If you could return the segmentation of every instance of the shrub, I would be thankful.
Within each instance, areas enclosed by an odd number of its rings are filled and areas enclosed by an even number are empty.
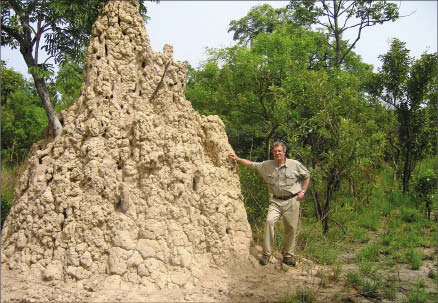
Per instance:
[[[364,214],[361,218],[360,216],[359,225],[362,227],[372,230],[376,231],[377,230],[379,226],[379,222],[380,216],[378,213],[373,213],[371,214]]]
[[[412,269],[414,270],[418,270],[420,268],[422,261],[423,255],[420,251],[413,248],[409,248],[406,254],[406,259],[408,264],[410,264]]]
[[[17,174],[17,170],[16,166],[8,167],[2,165],[1,174],[2,174],[1,179],[1,226],[3,227],[4,222],[11,208],[14,197],[14,187],[16,182]]]
[[[402,207],[401,210],[401,217],[402,221],[409,223],[416,222],[420,219],[419,218],[417,210],[407,207]]]

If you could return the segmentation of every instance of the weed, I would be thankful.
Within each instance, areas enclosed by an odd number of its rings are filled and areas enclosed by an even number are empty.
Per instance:
[[[378,298],[379,296],[379,292],[383,285],[381,280],[379,279],[375,279],[366,278],[362,279],[362,295],[366,296],[367,297]]]
[[[420,267],[422,262],[423,254],[418,250],[413,248],[409,248],[406,254],[406,260],[413,270],[418,270]]]
[[[332,281],[336,281],[335,282],[339,281],[342,271],[342,264],[337,263],[332,269],[332,275],[328,278]]]
[[[365,230],[361,228],[354,228],[353,230],[352,228],[351,234],[352,238],[357,241],[361,243],[366,243],[370,240],[369,239],[367,236],[366,230]]]
[[[381,248],[381,246],[377,244],[373,244],[368,246],[367,246],[361,250],[358,254],[356,258],[359,262],[362,261],[376,262],[378,259],[380,254]]]
[[[392,280],[386,282],[383,288],[383,294],[384,298],[391,300],[394,300],[396,297],[396,286],[395,281],[394,279],[390,279]]]
[[[378,213],[375,213],[371,214],[365,214],[359,218],[359,225],[364,228],[366,228],[375,231],[378,229],[379,225],[379,220],[380,216]]]
[[[322,269],[318,270],[315,276],[321,279],[319,285],[324,288],[327,287],[328,281],[328,275],[326,271]]]
[[[1,171],[1,226],[2,226],[12,206],[12,202],[14,198],[14,187],[16,183],[17,175],[17,167],[12,167],[2,166]]]
[[[417,210],[415,209],[403,206],[401,209],[401,217],[402,221],[409,223],[413,222],[417,222],[419,220],[419,216]]]
[[[413,290],[410,292],[406,302],[409,303],[424,303],[428,302],[428,295],[425,289],[417,287],[417,288]]]
[[[357,289],[359,288],[361,284],[361,280],[359,274],[359,273],[351,271],[349,271],[348,273],[347,271],[346,284],[351,286]]]
[[[278,301],[280,303],[313,303],[315,300],[315,294],[309,290],[297,290],[296,293],[292,294],[287,294],[279,298]]]

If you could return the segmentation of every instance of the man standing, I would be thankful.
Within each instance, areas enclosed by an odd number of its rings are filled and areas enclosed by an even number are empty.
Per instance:
[[[295,266],[294,254],[299,216],[300,201],[303,197],[306,191],[310,181],[310,172],[298,161],[286,158],[286,145],[280,141],[276,141],[273,145],[272,151],[274,160],[269,160],[262,162],[252,162],[248,160],[240,158],[233,153],[229,154],[229,158],[236,160],[240,164],[247,166],[256,170],[268,185],[268,189],[270,194],[270,200],[264,233],[263,250],[263,255],[260,261],[260,265],[267,265],[270,259],[274,237],[274,231],[275,225],[279,219],[283,216],[285,228],[285,237],[283,255],[283,263],[290,265]]]

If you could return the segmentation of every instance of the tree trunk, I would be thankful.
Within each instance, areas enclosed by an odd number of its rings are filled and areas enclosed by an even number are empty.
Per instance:
[[[55,137],[61,134],[62,130],[62,126],[57,115],[53,106],[50,99],[50,95],[44,79],[38,74],[32,72],[32,76],[38,93],[41,99],[49,121],[49,123]],[[20,50],[26,63],[28,68],[37,66],[34,59],[31,54],[25,51]]]
[[[405,193],[409,191],[409,185],[411,170],[411,163],[412,159],[411,145],[409,141],[407,145],[405,164],[404,166],[403,181],[403,193]]]
[[[338,7],[339,3],[335,0],[333,0],[333,4],[334,14],[333,12],[334,20],[334,31],[335,43],[336,63],[336,67],[339,67],[341,64],[341,48],[340,44],[341,36],[339,29],[338,22],[338,13],[339,15]]]

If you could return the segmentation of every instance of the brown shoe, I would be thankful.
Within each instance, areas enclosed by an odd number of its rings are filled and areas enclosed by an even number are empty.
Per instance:
[[[263,255],[261,259],[259,261],[260,264],[264,266],[268,264],[270,259],[270,255]]]
[[[286,256],[284,257],[282,262],[287,265],[291,266],[295,266],[296,264],[296,262],[292,256]]]

